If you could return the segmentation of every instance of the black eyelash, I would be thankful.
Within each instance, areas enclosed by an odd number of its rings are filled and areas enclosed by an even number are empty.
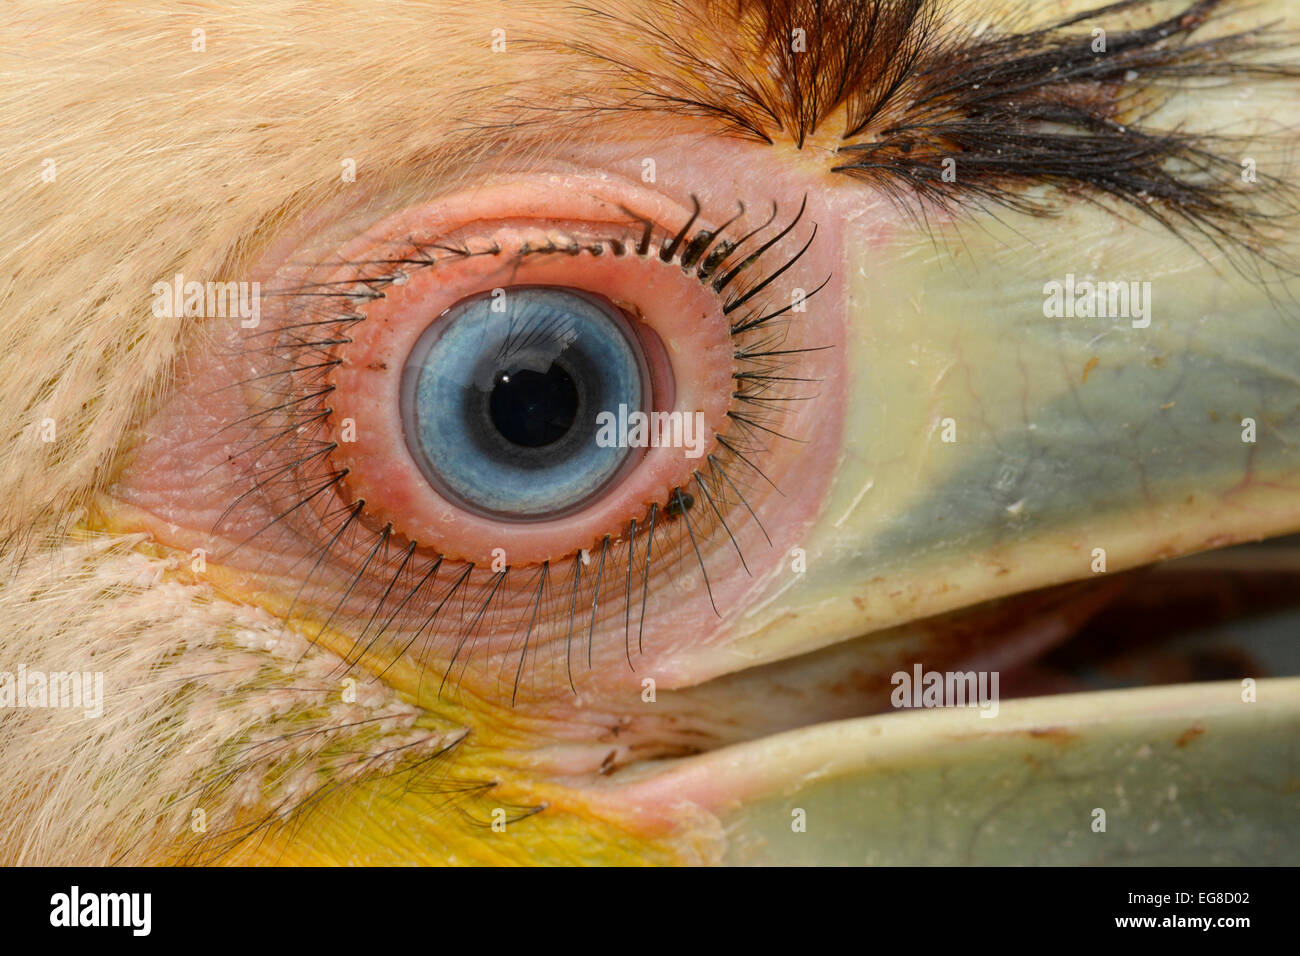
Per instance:
[[[1294,55],[1294,34],[1264,35],[1266,27],[1199,40],[1194,36],[1223,11],[1224,0],[1190,0],[1159,22],[1107,34],[1105,55],[1093,51],[1089,26],[1109,26],[1106,18],[1143,5],[1139,0],[1119,0],[1028,32],[989,30],[978,39],[931,40],[924,58],[912,67],[905,87],[897,87],[853,120],[843,139],[871,138],[838,147],[842,158],[831,171],[866,180],[890,195],[902,210],[917,215],[916,199],[951,213],[995,205],[1036,216],[1053,216],[1060,207],[1054,199],[1028,195],[1027,187],[1042,184],[1094,202],[1110,201],[1146,217],[1184,239],[1200,238],[1245,268],[1252,257],[1292,271],[1262,230],[1291,224],[1300,208],[1293,186],[1260,170],[1258,189],[1238,189],[1242,162],[1230,150],[1248,140],[1154,125],[1152,118],[1165,96],[1160,81],[1213,77],[1267,82],[1300,78],[1300,65],[1260,62],[1260,56],[1281,51]],[[943,162],[955,162],[960,171],[944,181]]]
[[[250,334],[247,354],[277,364],[232,386],[255,394],[254,409],[222,430],[246,436],[230,460],[242,459],[253,484],[239,491],[212,531],[218,535],[254,500],[271,507],[276,516],[236,542],[236,549],[273,535],[311,536],[311,554],[296,571],[300,582],[285,618],[302,608],[323,608],[314,638],[347,622],[356,642],[343,661],[348,668],[378,650],[390,655],[385,670],[423,644],[417,662],[423,675],[434,639],[439,641],[444,662],[437,693],[459,684],[476,646],[508,639],[510,702],[517,703],[529,664],[542,644],[559,639],[564,646],[564,679],[576,693],[574,642],[587,641],[586,664],[590,667],[597,626],[622,627],[625,659],[635,671],[633,645],[642,654],[653,568],[695,569],[717,613],[704,545],[721,533],[748,573],[740,533],[751,525],[770,546],[772,542],[745,492],[756,481],[780,491],[761,467],[761,458],[776,440],[798,441],[779,426],[789,403],[811,399],[800,388],[813,380],[792,373],[812,348],[784,349],[792,305],[769,304],[772,283],[795,267],[812,245],[817,230],[769,270],[765,263],[803,223],[806,201],[784,226],[774,227],[780,213],[774,204],[767,221],[732,239],[726,233],[744,217],[744,206],[718,228],[693,232],[700,208],[672,235],[630,213],[627,235],[582,239],[557,234],[507,253],[497,244],[478,248],[470,241],[409,245],[402,255],[347,264],[356,276],[332,285],[310,284],[267,293],[290,304],[289,319]],[[430,552],[389,524],[375,529],[367,523],[364,501],[346,498],[347,470],[332,467],[330,373],[344,361],[334,350],[348,347],[348,329],[366,319],[365,306],[417,270],[468,257],[640,255],[676,265],[719,295],[734,343],[733,392],[727,427],[686,484],[583,554],[563,555],[531,567],[492,570]],[[312,511],[327,499],[335,503],[322,517]],[[804,301],[825,287],[828,276]]]
[[[1260,160],[1256,188],[1240,188],[1240,149],[1246,138],[1161,124],[1157,114],[1172,85],[1203,78],[1264,83],[1300,79],[1297,34],[1268,22],[1202,39],[1200,34],[1235,5],[1229,0],[1170,0],[1166,17],[1152,0],[1104,0],[1039,28],[1018,29],[1027,11],[1014,4],[973,31],[945,0],[724,0],[695,3],[660,0],[653,15],[630,18],[617,8],[580,5],[575,39],[535,38],[533,44],[564,56],[604,92],[572,103],[515,104],[512,126],[635,114],[691,116],[711,124],[724,135],[770,144],[784,136],[801,150],[814,134],[834,149],[826,171],[858,179],[893,200],[897,211],[925,229],[934,210],[951,215],[1001,208],[1035,216],[1054,216],[1066,199],[1090,201],[1148,218],[1189,242],[1209,244],[1245,273],[1262,277],[1260,265],[1296,275],[1300,263],[1280,239],[1293,234],[1300,211],[1300,192]],[[1130,13],[1138,26],[1109,30],[1105,54],[1092,52],[1090,27],[1108,28]],[[1251,148],[1289,149],[1286,139],[1256,140]],[[791,40],[797,30],[807,46],[796,52]],[[1035,186],[1051,186],[1056,194],[1034,195]]]

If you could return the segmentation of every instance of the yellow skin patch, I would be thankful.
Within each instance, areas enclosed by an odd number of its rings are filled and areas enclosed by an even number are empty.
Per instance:
[[[1203,685],[1139,694],[1005,702],[997,722],[966,712],[899,714],[821,725],[847,715],[823,691],[848,672],[878,684],[905,661],[953,660],[1033,641],[1015,607],[985,602],[1098,578],[1096,549],[1107,574],[1187,553],[1300,529],[1300,410],[1293,284],[1241,274],[1223,251],[1187,242],[1139,216],[1068,199],[1050,220],[1006,211],[914,222],[870,185],[829,171],[848,112],[837,106],[798,145],[786,129],[768,145],[723,132],[705,118],[655,113],[583,119],[518,108],[599,99],[608,78],[556,42],[595,31],[569,3],[340,4],[324,17],[295,3],[237,0],[214,9],[159,3],[69,8],[14,2],[0,24],[0,105],[8,123],[0,215],[0,419],[11,425],[0,459],[0,664],[105,672],[104,721],[33,710],[11,712],[0,748],[0,860],[6,863],[693,863],[834,860],[851,847],[861,861],[915,862],[887,836],[905,826],[883,799],[896,779],[917,782],[908,804],[937,811],[945,767],[979,781],[983,767],[1055,762],[1061,776],[1118,774],[1123,762],[1151,758],[1155,781],[1231,780],[1250,768],[1284,765],[1277,746],[1300,726],[1297,681],[1261,682],[1258,710],[1243,710],[1237,685]],[[650,141],[667,191],[684,204],[704,162],[689,143],[721,144],[731,191],[760,165],[783,190],[811,196],[840,247],[848,418],[830,490],[802,542],[807,572],[776,575],[707,641],[681,649],[653,707],[605,688],[515,708],[478,672],[439,694],[440,662],[365,655],[349,670],[355,637],[300,610],[281,628],[295,596],[261,589],[242,571],[211,562],[198,574],[157,524],[109,494],[173,384],[177,363],[202,353],[203,323],[149,313],[151,283],[174,274],[239,277],[320,209],[321,232],[349,236],[387,212],[523,165],[585,161],[636,178]],[[1158,123],[1240,135],[1240,153],[1283,182],[1300,110],[1293,80],[1178,91],[1159,104]],[[1043,284],[1067,275],[1153,284],[1149,328],[1045,315]],[[1232,6],[1213,34],[1297,19],[1287,0]],[[945,29],[964,36],[1024,4],[971,0],[953,5]],[[1092,592],[1084,587],[1028,608],[1064,632]],[[810,810],[818,830],[855,838],[788,843],[792,808]],[[1096,5],[1074,0],[1038,6],[1023,31]],[[630,23],[663,16],[666,4],[622,2],[611,11]],[[1295,231],[1273,236],[1278,259],[1294,256]],[[1154,16],[1138,9],[1117,19],[1112,34]],[[1245,418],[1257,424],[1257,441],[1242,442]],[[726,39],[700,30],[702,48]],[[502,28],[507,52],[490,52]]]

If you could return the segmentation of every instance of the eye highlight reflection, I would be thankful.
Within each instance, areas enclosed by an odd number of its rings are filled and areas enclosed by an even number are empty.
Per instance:
[[[439,491],[471,510],[505,520],[533,520],[567,515],[617,482],[639,459],[632,449],[597,442],[597,420],[601,411],[625,407],[645,411],[652,400],[650,374],[636,334],[617,308],[581,291],[540,286],[499,289],[469,297],[445,312],[421,336],[406,363],[402,388],[402,410],[407,446],[426,477]]]

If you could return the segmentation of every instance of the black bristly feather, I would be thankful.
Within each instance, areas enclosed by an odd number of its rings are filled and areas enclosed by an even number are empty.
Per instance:
[[[946,0],[649,0],[651,9],[632,18],[617,7],[583,5],[573,39],[536,41],[537,45],[570,55],[574,70],[598,78],[601,94],[535,108],[535,118],[515,117],[517,127],[569,118],[580,124],[631,113],[686,116],[706,122],[720,135],[805,148],[814,137],[829,173],[853,178],[894,202],[900,214],[929,229],[935,211],[951,216],[998,207],[1033,216],[1053,216],[1069,201],[1083,200],[1150,219],[1192,244],[1207,244],[1249,275],[1268,265],[1287,275],[1300,271],[1294,253],[1269,238],[1295,233],[1300,197],[1294,184],[1259,169],[1257,188],[1240,188],[1241,140],[1223,132],[1161,122],[1158,108],[1192,79],[1248,84],[1300,80],[1300,38],[1261,18],[1244,30],[1210,29],[1243,6],[1234,0],[1104,0],[1046,25],[1022,26],[1037,11],[1031,3],[1002,5],[993,17],[968,18]],[[1095,28],[1105,30],[1105,52],[1093,51]],[[1047,195],[1030,193],[1041,185],[1056,189]]]

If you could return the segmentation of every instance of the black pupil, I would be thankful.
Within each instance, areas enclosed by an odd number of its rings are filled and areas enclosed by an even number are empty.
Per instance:
[[[569,431],[577,417],[579,399],[578,392],[570,376],[560,365],[552,363],[545,373],[522,369],[497,372],[489,405],[491,420],[502,436],[515,445],[534,448],[544,446],[559,440]]]

